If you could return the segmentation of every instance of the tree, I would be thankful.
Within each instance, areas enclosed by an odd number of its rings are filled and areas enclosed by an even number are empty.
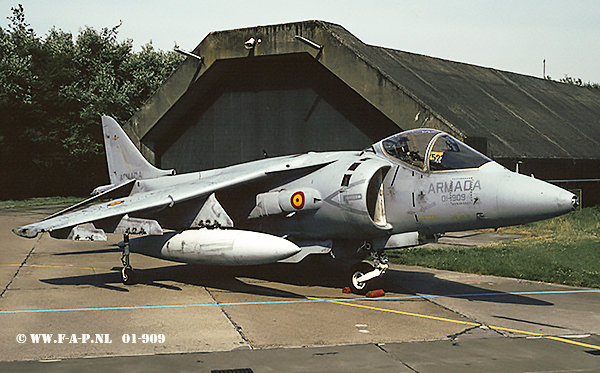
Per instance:
[[[588,88],[593,89],[600,89],[600,85],[599,83],[587,82],[583,82],[581,78],[574,78],[567,75],[564,76],[566,77],[558,79],[560,82],[576,86]],[[544,77],[548,80],[552,80],[553,79],[549,76]]]
[[[182,61],[183,57],[173,51],[168,52],[156,51],[150,43],[143,46],[140,52],[134,52],[131,38],[121,42],[117,40],[119,25],[97,31],[87,26],[74,38],[72,34],[52,28],[45,37],[39,37],[26,23],[23,5],[12,8],[13,14],[7,29],[0,28],[0,118],[0,171],[5,177],[0,186],[0,199],[55,195],[83,195],[96,186],[108,182],[100,121],[100,115],[108,114],[123,123],[142,105]]]
[[[595,89],[600,89],[600,84],[596,83],[588,82],[587,83],[583,82],[580,78],[573,78],[567,75],[565,75],[565,77],[560,79],[560,83],[561,82],[582,87],[590,88]]]

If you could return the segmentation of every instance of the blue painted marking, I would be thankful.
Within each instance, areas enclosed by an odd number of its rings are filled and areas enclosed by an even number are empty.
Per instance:
[[[453,298],[481,297],[494,296],[502,296],[511,295],[515,296],[532,295],[559,294],[596,293],[600,293],[600,290],[559,290],[555,291],[538,291],[516,292],[498,292],[465,294],[431,295],[399,296],[395,297],[367,298],[341,298],[319,299],[305,299],[290,301],[272,301],[250,302],[217,303],[199,304],[152,305],[142,306],[122,306],[87,308],[53,309],[19,310],[1,310],[0,314],[36,313],[59,312],[101,311],[120,310],[162,309],[171,308],[205,307],[224,306],[243,306],[285,304],[316,303],[331,302],[378,301],[401,300],[438,298],[448,297]]]
[[[125,310],[154,309],[175,308],[200,307],[228,306],[249,305],[285,304],[302,303],[307,303],[326,302],[333,299],[325,300],[317,300],[303,299],[305,300],[289,301],[274,301],[252,302],[226,303],[193,304],[160,305],[134,306],[118,306],[108,307],[86,308],[58,309],[19,310],[6,310],[0,311],[0,314],[33,313],[58,312],[96,311]]]

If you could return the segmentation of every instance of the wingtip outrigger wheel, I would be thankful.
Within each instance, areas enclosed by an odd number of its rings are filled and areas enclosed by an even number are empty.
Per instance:
[[[129,258],[130,253],[129,244],[129,234],[124,234],[123,251],[121,259],[123,266],[121,273],[121,277],[123,284],[128,285],[134,284],[134,272],[132,266],[130,265]]]
[[[134,284],[134,272],[132,268],[130,267],[123,267],[121,271],[122,279],[123,284],[127,285],[131,285]]]

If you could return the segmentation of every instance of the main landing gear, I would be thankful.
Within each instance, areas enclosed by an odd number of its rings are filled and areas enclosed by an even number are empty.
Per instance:
[[[388,256],[382,251],[373,250],[370,244],[366,243],[360,248],[363,250],[367,250],[370,252],[373,265],[367,262],[361,262],[354,266],[351,272],[350,287],[353,293],[363,295],[373,288],[375,280],[380,276],[383,275],[388,268]]]
[[[123,249],[121,260],[123,267],[121,271],[121,277],[123,284],[128,285],[134,284],[134,277],[135,275],[132,267],[129,261],[130,250],[129,245],[129,234],[124,234]]]

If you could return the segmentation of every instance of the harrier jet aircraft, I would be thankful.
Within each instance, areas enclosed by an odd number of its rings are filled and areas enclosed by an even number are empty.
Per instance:
[[[579,202],[576,195],[535,178],[512,172],[448,134],[434,129],[415,129],[391,136],[361,151],[323,152],[268,158],[223,168],[178,175],[172,170],[159,170],[145,159],[115,120],[106,116],[101,119],[111,184],[97,188],[91,198],[37,222],[12,230],[18,235],[32,239],[43,231],[55,238],[82,238],[99,229],[109,233],[123,234],[122,281],[131,284],[133,273],[129,258],[130,251],[179,262],[232,266],[274,263],[298,263],[308,255],[329,255],[338,263],[353,264],[347,282],[356,293],[365,292],[372,280],[383,274],[388,267],[385,249],[414,246],[435,240],[445,232],[506,226],[541,220],[573,211]],[[97,229],[77,227],[91,221]],[[362,261],[368,257],[374,265]],[[142,236],[129,239],[134,234]]]

